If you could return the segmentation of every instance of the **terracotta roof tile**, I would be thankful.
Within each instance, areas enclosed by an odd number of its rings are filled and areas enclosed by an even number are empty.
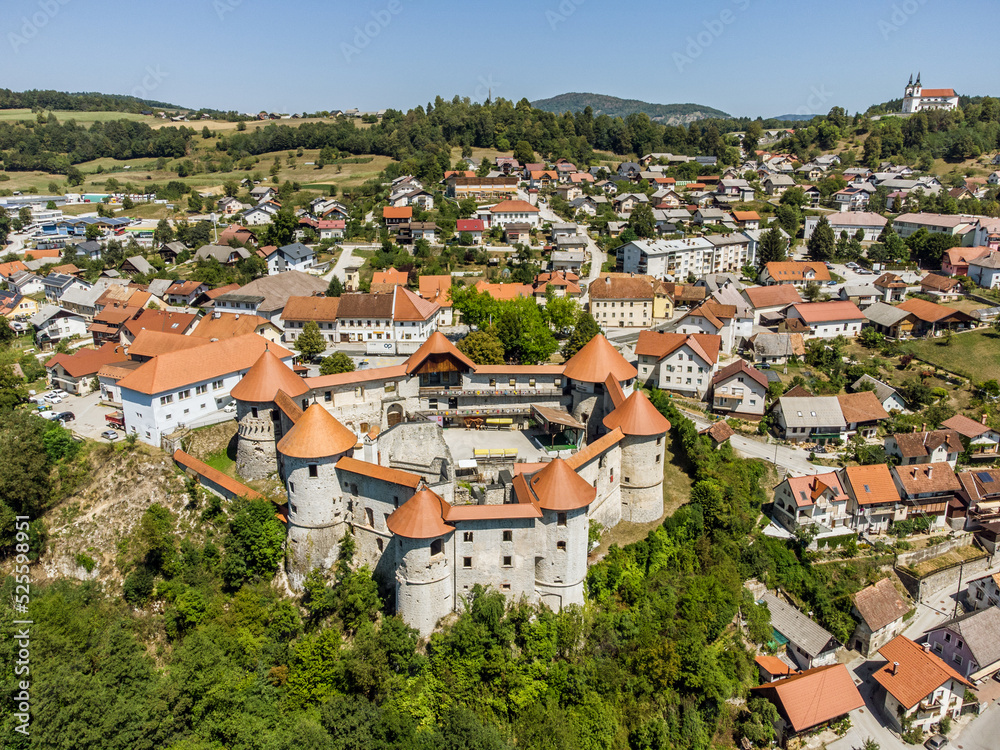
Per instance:
[[[357,437],[320,404],[314,403],[307,408],[303,414],[277,444],[277,451],[286,456],[303,459],[326,458],[352,451],[357,442]]]
[[[128,350],[129,358],[152,357],[202,346],[208,343],[203,339],[176,333],[161,332],[148,329],[140,329]]]
[[[173,455],[173,460],[180,465],[195,472],[211,482],[223,488],[237,497],[243,497],[249,499],[264,499],[263,495],[188,454],[178,448]]]
[[[335,322],[338,317],[340,298],[334,297],[302,296],[290,296],[287,301],[281,315],[282,321],[298,321]]]
[[[604,418],[603,425],[610,430],[620,429],[623,434],[633,436],[649,436],[661,434],[665,434],[671,427],[670,423],[651,403],[643,391],[636,389],[625,401]]]
[[[899,594],[890,578],[883,578],[874,584],[856,593],[854,597],[854,603],[863,620],[874,633],[901,618],[909,611],[910,607]]]
[[[141,330],[150,330],[178,334],[185,334],[198,317],[193,313],[184,313],[156,310],[143,309],[139,315],[132,319],[125,322],[125,329],[136,336]]]
[[[899,502],[900,498],[889,469],[884,463],[864,466],[851,466],[844,469],[849,487],[853,496],[859,505],[883,504]]]
[[[116,362],[125,361],[124,348],[109,341],[98,349],[79,349],[73,354],[57,354],[44,364],[48,369],[60,364],[71,377],[77,378],[95,374],[104,366]]]
[[[365,294],[361,293],[342,294],[339,300],[338,319],[356,319],[379,318],[388,320],[392,319],[393,305],[393,293],[385,293]]]
[[[425,321],[431,318],[440,308],[436,303],[423,299],[404,287],[396,287],[393,316],[393,321]]]
[[[294,373],[269,347],[265,347],[244,377],[232,388],[231,395],[234,399],[245,402],[273,402],[276,393],[281,390],[291,397],[296,397],[308,392],[309,387],[302,378]],[[286,357],[291,353],[275,345]],[[239,339],[230,339],[215,343],[217,344]]]
[[[521,200],[505,200],[498,203],[489,209],[492,213],[509,213],[513,212],[522,213],[538,213],[539,209],[525,201]]]
[[[701,435],[706,435],[718,444],[724,442],[736,434],[735,430],[723,419],[698,432]]]
[[[598,334],[565,363],[564,373],[566,377],[580,382],[603,383],[609,374],[613,374],[619,381],[631,380],[637,376],[637,371],[610,343],[602,334]]]
[[[388,219],[408,219],[412,218],[413,210],[411,206],[397,207],[387,206],[383,208],[383,218]]]
[[[596,489],[574,471],[564,459],[556,458],[542,469],[524,480],[531,495],[542,509],[556,511],[568,511],[588,506],[596,497]]]
[[[406,285],[410,275],[406,272],[398,270],[391,266],[389,269],[373,272],[371,283],[376,284]]]
[[[451,506],[440,496],[425,487],[417,492],[385,519],[387,527],[393,534],[414,539],[429,539],[445,535],[454,531],[454,527],[445,522],[444,517]]]
[[[941,423],[942,427],[956,431],[961,435],[971,439],[979,436],[991,430],[987,425],[961,414],[957,414]]]
[[[835,321],[862,320],[866,318],[856,304],[850,301],[830,301],[826,302],[800,303],[793,306],[802,320],[809,324]]]
[[[779,711],[788,721],[796,734],[865,706],[864,700],[858,690],[846,666],[842,664],[834,664],[810,669],[774,682],[751,688],[775,703]]]
[[[732,377],[742,373],[753,380],[766,389],[768,388],[768,382],[765,374],[745,361],[746,360],[739,359],[721,370],[711,380],[713,385],[723,382]]]
[[[439,331],[435,331],[407,360],[405,364],[405,370],[407,374],[414,372],[429,356],[448,356],[457,360],[470,369],[475,370],[476,366],[474,362],[463,354]]]
[[[912,458],[929,456],[937,448],[944,445],[949,453],[962,453],[963,447],[959,434],[954,429],[944,429],[929,432],[899,433],[893,435],[902,458]]]
[[[800,281],[805,280],[806,274],[810,270],[814,272],[814,278],[817,282],[830,280],[829,271],[823,263],[817,262],[803,262],[788,261],[784,262],[768,262],[765,267],[770,277],[780,282]]]
[[[764,654],[760,654],[755,657],[755,663],[772,675],[777,676],[788,676],[798,673],[798,670],[782,661],[781,659],[775,656]]]
[[[721,336],[714,334],[695,334],[663,333],[645,330],[640,332],[635,351],[638,356],[655,356],[659,361],[686,344],[707,363],[713,366],[717,361],[719,352],[721,348]]]
[[[616,276],[604,274],[589,285],[589,294],[591,299],[638,300],[653,300],[653,286],[649,278],[645,276],[632,277]]]
[[[310,388],[315,389],[331,388],[339,386],[405,377],[407,373],[405,364],[376,368],[368,368],[345,373],[340,373],[331,375],[306,378],[305,381]]]
[[[940,494],[961,491],[961,485],[954,471],[946,461],[933,463],[904,466],[897,466],[893,468],[900,485],[906,495],[913,496],[928,493],[935,493]]]
[[[345,456],[338,461],[336,465],[337,469],[367,477],[415,489],[421,484],[422,478],[418,475],[412,473],[359,460],[349,456]]]
[[[870,391],[861,391],[854,393],[837,395],[845,421],[849,424],[888,419],[889,416],[874,393]]]
[[[815,504],[816,500],[824,493],[830,491],[834,499],[840,501],[845,501],[847,496],[840,482],[838,475],[834,472],[824,474],[810,475],[798,477],[788,477],[787,484],[797,507],[809,507]]]
[[[191,332],[190,337],[205,340],[233,338],[239,336],[257,332],[261,326],[273,325],[266,319],[260,316],[252,314],[220,313],[213,313],[202,318],[195,329]]]
[[[754,308],[759,308],[797,304],[803,302],[798,288],[791,284],[777,284],[769,286],[745,288],[744,293]]]
[[[579,469],[599,455],[624,439],[624,435],[620,429],[616,428],[589,444],[566,460],[566,464],[575,471]]]
[[[911,298],[899,304],[896,308],[911,313],[924,322],[934,323],[949,317],[954,316],[959,319],[971,319],[969,316],[959,310],[918,298]]]
[[[961,684],[971,688],[971,684],[963,678],[935,654],[926,652],[923,647],[901,634],[878,650],[879,654],[888,660],[886,664],[876,670],[872,675],[882,686],[908,710],[913,707],[949,680],[955,680]],[[894,674],[894,664],[898,664]]]

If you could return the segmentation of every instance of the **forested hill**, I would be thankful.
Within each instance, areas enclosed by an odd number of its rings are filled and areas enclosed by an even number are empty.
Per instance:
[[[137,113],[154,109],[181,109],[177,105],[137,98],[133,96],[90,92],[72,93],[49,90],[33,90],[18,92],[0,88],[0,109],[17,109],[21,108],[72,111],[103,111]]]
[[[567,93],[553,97],[532,102],[532,106],[545,111],[561,114],[568,112],[583,112],[589,105],[595,115],[606,114],[612,117],[624,118],[633,113],[645,113],[655,121],[671,125],[686,124],[697,120],[711,118],[726,119],[732,116],[715,108],[691,103],[679,104],[655,104],[633,99],[624,99],[612,96],[589,93]]]

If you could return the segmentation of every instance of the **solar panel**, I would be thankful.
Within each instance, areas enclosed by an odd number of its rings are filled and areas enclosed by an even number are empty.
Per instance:
[[[994,480],[992,476],[989,472],[977,472],[977,478],[984,484],[988,483],[992,483]]]

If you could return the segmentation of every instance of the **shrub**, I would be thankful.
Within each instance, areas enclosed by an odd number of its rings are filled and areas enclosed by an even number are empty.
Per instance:
[[[89,573],[93,572],[96,565],[96,561],[85,553],[81,552],[74,555],[74,560],[77,566],[84,568]]]

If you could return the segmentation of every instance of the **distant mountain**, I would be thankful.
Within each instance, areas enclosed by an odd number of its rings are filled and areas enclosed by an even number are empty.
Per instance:
[[[625,117],[631,114],[640,112],[645,113],[653,120],[664,124],[675,125],[685,124],[702,119],[711,118],[731,119],[731,115],[717,109],[697,104],[655,104],[633,99],[623,99],[613,96],[588,93],[568,93],[549,98],[530,102],[536,108],[559,114],[582,111],[589,106],[593,109],[594,116],[604,114],[614,117]]]
[[[807,121],[822,115],[814,114],[785,114],[771,118],[767,118],[781,121]]]

